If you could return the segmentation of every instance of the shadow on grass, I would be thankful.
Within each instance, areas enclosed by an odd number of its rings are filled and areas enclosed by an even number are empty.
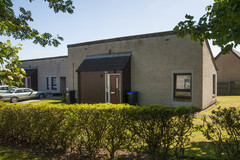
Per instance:
[[[11,143],[1,143],[0,141],[0,160],[14,160],[18,159],[25,160],[35,160],[60,159],[64,160],[64,159],[68,160],[83,159],[87,159],[87,158],[76,153],[73,153],[69,154],[65,152],[56,150],[46,149],[35,149],[31,146],[25,145],[18,145]],[[214,153],[214,145],[210,142],[195,142],[197,143],[192,143],[188,146],[187,146],[185,150],[185,154],[186,160],[215,160],[217,159]],[[117,159],[121,160],[123,159],[125,160],[136,159],[136,155],[132,155],[131,153],[124,152],[122,153],[117,153],[119,154]],[[139,160],[140,159],[144,160],[145,159],[149,159],[145,157],[147,156],[140,156]],[[103,158],[99,158],[102,159],[106,159],[106,155],[104,155]]]
[[[39,160],[44,158],[37,156],[30,152],[20,150],[5,146],[0,146],[0,159],[3,160],[13,160],[20,159],[18,160],[22,159],[25,160],[32,159]]]
[[[185,155],[188,157],[194,157],[195,159],[202,160],[215,160],[218,158],[215,156],[214,149],[214,145],[210,142],[195,142],[193,143],[192,143],[188,146],[185,148]]]
[[[54,159],[69,160],[82,159],[76,154],[69,154],[60,150],[45,149],[39,148],[34,148],[34,146],[24,145],[18,145],[14,143],[6,142],[0,142],[0,160],[45,160]]]

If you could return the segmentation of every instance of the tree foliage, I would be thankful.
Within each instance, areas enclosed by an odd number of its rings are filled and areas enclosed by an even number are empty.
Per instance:
[[[44,47],[48,45],[49,46],[53,46],[57,47],[63,39],[63,38],[58,35],[55,37],[48,33],[41,33],[36,29],[30,27],[29,23],[34,21],[32,17],[31,11],[27,11],[22,7],[19,8],[20,14],[17,16],[14,11],[13,7],[14,5],[12,0],[0,0],[0,36],[12,37],[17,40],[32,40],[34,44],[38,44]],[[2,64],[2,68],[0,71],[0,79],[6,83],[12,85],[18,85],[21,83],[22,73],[18,67],[17,69],[17,64],[19,64],[19,58],[17,55],[18,51],[22,48],[20,46],[16,47],[12,46],[10,40],[6,42],[0,42],[0,53],[1,51],[0,63]],[[55,13],[62,12],[73,13],[74,6],[73,5],[72,0],[43,0],[49,4],[49,8],[53,9]],[[28,0],[31,4],[34,0]],[[17,75],[19,76],[12,76]]]
[[[196,41],[199,40],[202,42],[207,39],[212,41],[213,45],[217,45],[222,48],[222,53],[226,53],[232,50],[232,48],[240,44],[240,0],[214,0],[213,4],[206,7],[206,13],[200,18],[198,22],[194,21],[194,17],[190,15],[185,16],[186,20],[179,22],[177,26],[173,29],[178,33],[178,36],[183,37],[190,34],[191,39]]]

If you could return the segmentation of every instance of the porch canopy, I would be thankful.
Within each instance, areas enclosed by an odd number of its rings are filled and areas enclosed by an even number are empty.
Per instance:
[[[123,70],[130,59],[131,55],[131,53],[124,53],[120,54],[116,54],[102,55],[90,56],[86,56],[85,58],[76,71],[76,72],[87,71],[110,71]]]
[[[24,68],[24,69],[26,73],[26,75],[27,77],[32,75],[37,72],[37,67],[30,67],[32,68],[28,67],[30,68]]]

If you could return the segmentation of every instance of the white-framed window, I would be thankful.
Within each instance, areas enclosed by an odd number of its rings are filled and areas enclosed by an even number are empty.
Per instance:
[[[47,77],[46,78],[46,89],[49,90],[57,90],[57,77],[55,76],[49,76]]]

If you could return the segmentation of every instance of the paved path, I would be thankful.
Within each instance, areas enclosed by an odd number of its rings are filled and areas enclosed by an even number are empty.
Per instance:
[[[208,115],[200,114],[202,115],[196,114],[195,113],[195,117],[198,118],[204,118],[204,117],[208,118],[212,115]],[[213,107],[215,107],[215,104],[214,104],[209,107],[201,111],[205,111],[211,109]]]
[[[205,118],[203,117],[209,118],[211,116],[209,115],[201,115],[195,114],[195,118]]]

